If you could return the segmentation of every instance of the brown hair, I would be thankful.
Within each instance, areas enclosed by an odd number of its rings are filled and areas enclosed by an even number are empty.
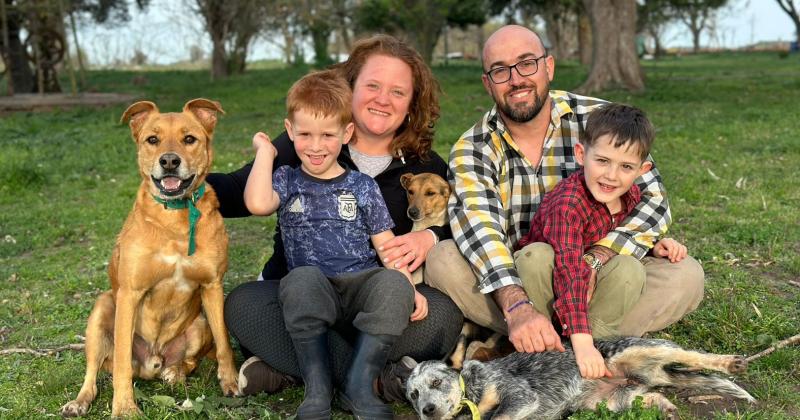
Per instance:
[[[292,85],[288,92],[286,101],[287,117],[292,120],[296,111],[302,110],[311,114],[315,117],[337,117],[343,127],[352,121],[352,91],[339,72],[332,70],[325,70],[310,73],[303,77]]]
[[[614,147],[618,148],[623,146],[630,147],[635,147],[643,161],[647,158],[655,137],[655,131],[653,126],[641,109],[632,106],[621,104],[607,104],[591,112],[588,118],[581,143],[588,148],[593,146],[599,137],[609,135],[612,139]]]
[[[357,41],[354,45],[348,59],[344,62],[333,66],[341,72],[352,89],[357,78],[368,58],[374,55],[383,55],[399,59],[411,67],[412,75],[413,93],[409,107],[409,116],[399,127],[391,144],[391,151],[394,156],[400,155],[426,157],[432,146],[435,122],[440,116],[439,102],[440,86],[427,65],[417,51],[404,42],[386,34],[379,34]]]

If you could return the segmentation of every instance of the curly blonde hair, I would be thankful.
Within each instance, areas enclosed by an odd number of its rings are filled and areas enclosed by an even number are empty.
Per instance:
[[[424,159],[431,150],[433,141],[435,121],[440,117],[439,101],[440,87],[430,68],[424,61],[417,51],[401,40],[386,34],[379,34],[358,41],[354,44],[348,59],[344,62],[333,66],[341,72],[352,89],[356,80],[368,58],[374,55],[383,55],[399,59],[408,64],[412,71],[413,93],[409,107],[409,116],[396,131],[395,136],[391,144],[391,151],[393,156],[417,156]]]

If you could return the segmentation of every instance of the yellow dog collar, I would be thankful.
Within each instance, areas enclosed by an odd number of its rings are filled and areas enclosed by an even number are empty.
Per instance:
[[[480,420],[481,416],[477,406],[475,403],[466,398],[466,392],[465,385],[463,377],[459,374],[459,383],[461,390],[462,397],[459,404],[457,411],[461,411],[465,406],[469,408],[473,420]]]

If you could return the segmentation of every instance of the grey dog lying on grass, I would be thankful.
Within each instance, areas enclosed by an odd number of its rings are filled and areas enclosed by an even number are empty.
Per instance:
[[[703,390],[755,402],[751,395],[732,381],[699,371],[706,369],[732,374],[744,372],[747,361],[739,356],[711,354],[685,350],[668,340],[622,338],[607,341],[598,341],[594,344],[604,357],[608,368],[615,377],[590,380],[582,379],[571,348],[564,352],[517,353],[487,362],[468,360],[460,373],[439,361],[426,361],[417,365],[407,380],[407,397],[421,419],[482,418],[507,419],[561,419],[565,414],[582,409],[595,409],[598,403],[605,400],[610,411],[619,411],[629,407],[637,396],[642,396],[645,407],[657,406],[669,419],[676,415],[676,407],[662,394],[651,390],[656,387],[668,387]]]

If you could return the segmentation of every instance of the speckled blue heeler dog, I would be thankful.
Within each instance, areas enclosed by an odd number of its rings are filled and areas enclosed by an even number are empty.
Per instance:
[[[597,341],[596,346],[606,360],[607,367],[614,377],[586,381],[581,377],[573,352],[517,353],[487,362],[472,360],[465,362],[461,373],[438,361],[421,362],[412,372],[407,383],[407,395],[421,419],[475,418],[479,414],[481,418],[506,419],[559,419],[568,413],[582,409],[595,409],[598,403],[606,400],[609,410],[618,411],[628,408],[637,396],[643,396],[644,406],[656,406],[669,418],[676,416],[676,408],[665,396],[651,389],[666,386],[678,389],[697,389],[755,402],[751,395],[732,381],[700,371],[706,369],[732,374],[744,372],[747,361],[740,356],[711,354],[685,350],[667,340],[632,338],[622,338],[608,341]]]

